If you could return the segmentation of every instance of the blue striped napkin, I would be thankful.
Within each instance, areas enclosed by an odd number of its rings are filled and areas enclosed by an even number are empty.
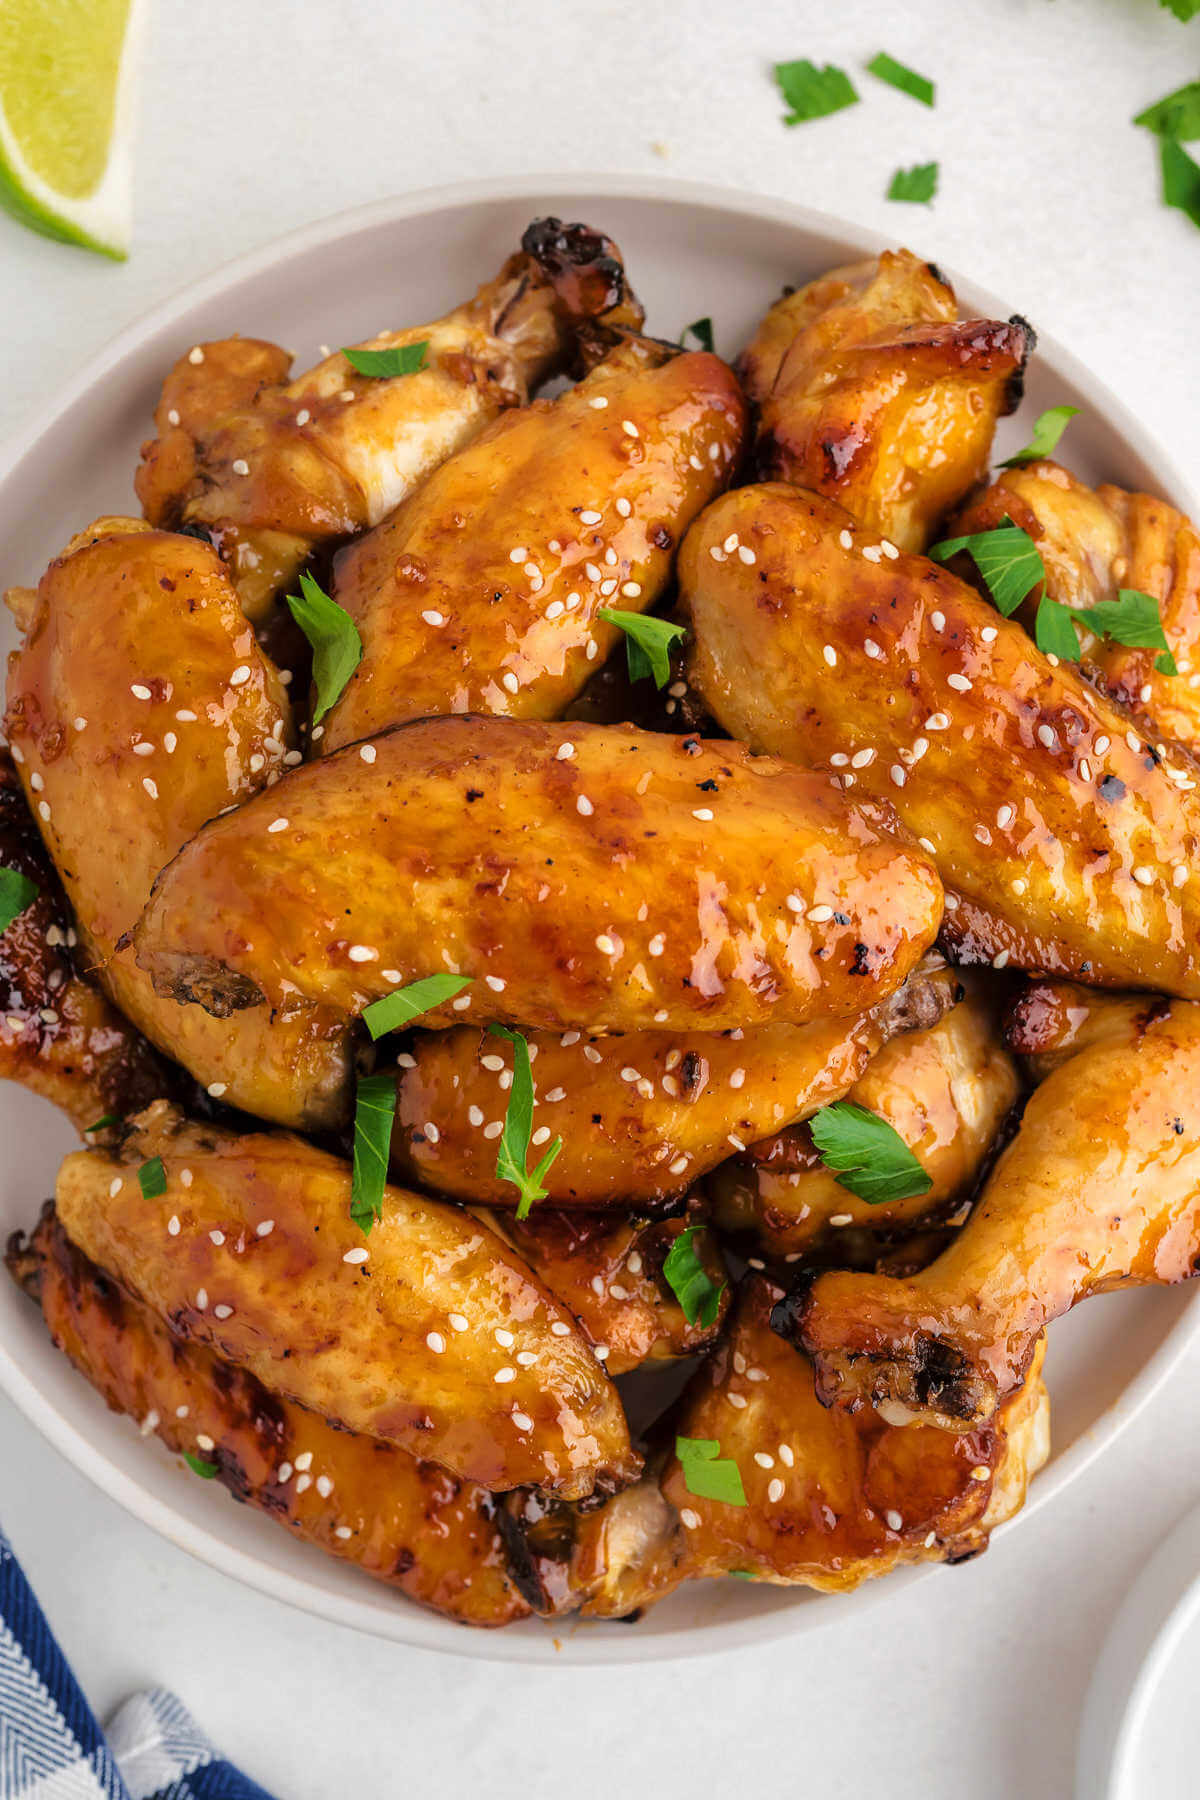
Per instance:
[[[154,1689],[128,1700],[103,1731],[86,1701],[4,1535],[0,1531],[0,1800],[271,1800],[264,1790],[223,1759],[178,1699],[166,1690]]]

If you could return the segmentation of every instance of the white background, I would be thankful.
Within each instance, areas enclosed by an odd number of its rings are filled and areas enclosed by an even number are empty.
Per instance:
[[[926,0],[908,5],[803,1],[437,0],[437,5],[356,0],[161,0],[143,76],[135,253],[121,268],[29,236],[0,218],[0,318],[6,351],[0,429],[10,430],[107,337],[177,286],[296,224],[397,191],[505,171],[646,171],[762,189],[880,228],[969,273],[1075,349],[1144,419],[1196,487],[1200,471],[1195,338],[1200,232],[1158,205],[1154,145],[1129,117],[1200,70],[1200,22],[1183,27],[1149,0]],[[404,1651],[298,1616],[189,1560],[91,1490],[0,1400],[0,1516],[91,1699],[101,1711],[151,1681],[173,1686],[231,1755],[283,1800],[373,1800],[436,1787],[439,1796],[712,1796],[758,1791],[818,1797],[885,1795],[891,1800],[1002,1800],[1070,1794],[1076,1726],[1092,1660],[1119,1599],[1152,1546],[1200,1493],[1199,1349],[1119,1441],[1064,1497],[974,1562],[901,1592],[858,1620],[774,1648],[623,1671],[516,1668]],[[939,80],[933,113],[862,75],[859,108],[787,131],[768,65],[800,55],[857,68],[880,47]],[[932,211],[889,204],[881,197],[894,167],[939,158],[942,188]]]

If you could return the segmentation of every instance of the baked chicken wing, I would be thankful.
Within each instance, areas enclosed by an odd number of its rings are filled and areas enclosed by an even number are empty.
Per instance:
[[[960,322],[953,290],[933,266],[902,250],[833,271],[777,301],[738,364],[759,417],[755,460],[760,476],[814,489],[844,505],[866,528],[913,552],[924,549],[937,522],[985,476],[995,422],[1019,402],[1024,366],[1036,339],[1025,320]]]
[[[899,987],[937,931],[942,889],[924,853],[890,836],[891,808],[855,806],[824,777],[749,756],[740,745],[605,727],[446,717],[404,726],[362,749],[350,747],[292,772],[274,789],[203,829],[162,875],[137,932],[137,958],[161,989],[221,1012],[297,995],[354,1015],[401,983],[446,967],[472,981],[457,1001],[428,1015],[427,1024],[504,1020],[540,1028],[615,1030],[746,1027],[773,1018],[790,1023],[863,1010]]]
[[[524,403],[532,387],[574,361],[582,334],[606,327],[638,328],[643,318],[613,243],[586,227],[545,217],[530,224],[518,253],[471,300],[430,324],[380,334],[356,348],[375,352],[426,345],[420,369],[382,379],[359,373],[340,350],[289,382],[290,354],[271,343],[237,338],[195,345],[181,357],[165,381],[155,420],[158,436],[146,444],[135,486],[147,518],[157,526],[194,528],[211,537],[230,569],[247,616],[261,621],[318,545],[342,539],[382,521],[442,460],[482,430],[503,408]]]
[[[1010,1006],[1005,1022],[1005,1042],[1010,1051],[1021,1058],[1024,1072],[1037,1083],[1063,1063],[1094,1043],[1137,1034],[1170,1008],[1171,1003],[1161,997],[1097,990],[1062,981],[1031,982]]]
[[[532,1484],[577,1496],[630,1479],[639,1470],[617,1394],[568,1314],[491,1231],[463,1211],[390,1187],[368,1238],[350,1216],[351,1171],[335,1158],[288,1134],[237,1134],[189,1123],[163,1102],[137,1119],[118,1150],[76,1152],[63,1163],[56,1190],[57,1212],[71,1241],[168,1323],[176,1335],[205,1345],[257,1377],[270,1391],[322,1414],[334,1425],[391,1443],[493,1489]]]
[[[212,1091],[254,1114],[287,1124],[326,1128],[340,1121],[347,1107],[349,1056],[345,1022],[293,996],[280,996],[278,1007],[224,1022],[160,998],[120,941],[142,913],[156,873],[205,822],[275,782],[291,761],[298,761],[288,700],[274,667],[259,650],[223,568],[210,546],[127,519],[106,517],[71,541],[34,590],[11,590],[8,598],[25,638],[9,662],[5,727],[29,802],[74,912],[89,968],[129,1021]]]
[[[680,557],[681,593],[692,623],[691,679],[721,724],[751,747],[835,770],[844,789],[888,799],[936,861],[948,892],[941,936],[960,960],[1074,977],[1090,984],[1145,987],[1200,998],[1200,800],[1189,758],[1147,742],[1123,711],[1091,688],[1070,664],[1052,665],[1017,623],[1006,620],[965,583],[922,558],[903,556],[818,495],[775,484],[739,490],[714,503],[689,534]]]

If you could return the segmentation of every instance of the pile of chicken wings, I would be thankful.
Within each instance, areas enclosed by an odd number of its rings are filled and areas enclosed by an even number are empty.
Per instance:
[[[134,482],[144,515],[96,519],[10,605],[23,639],[9,661],[0,789],[0,863],[32,896],[0,937],[0,1073],[52,1098],[82,1132],[39,1219],[6,1256],[58,1346],[113,1407],[291,1533],[461,1622],[494,1627],[534,1614],[628,1617],[691,1579],[732,1576],[834,1591],[907,1563],[964,1560],[1017,1508],[1049,1448],[1044,1327],[1084,1297],[1127,1283],[1178,1283],[1200,1265],[1200,671],[1200,537],[1172,507],[1030,459],[988,481],[995,421],[1016,407],[1035,337],[1025,321],[963,320],[945,278],[906,250],[830,272],[773,304],[736,363],[649,336],[615,244],[591,228],[537,219],[497,275],[439,321],[387,332],[296,377],[278,346],[241,337],[180,347]],[[879,1201],[840,1180],[808,1122],[843,1100],[886,1124],[921,1166],[921,1191]],[[1077,661],[1037,648],[1039,599],[1081,612],[1133,588],[1155,600],[1173,659],[1083,630]],[[968,554],[928,559],[934,540],[1018,525],[1040,549],[1046,578],[1006,617]],[[356,1101],[379,1076],[396,1102],[377,1218],[356,1211]],[[362,654],[330,690],[290,601],[303,584],[352,622]],[[531,1155],[560,1140],[532,1207],[500,1154],[524,1068],[532,1082]],[[368,1033],[362,1015],[388,996],[447,973],[459,982],[403,1029]],[[674,623],[663,684],[612,613]]]

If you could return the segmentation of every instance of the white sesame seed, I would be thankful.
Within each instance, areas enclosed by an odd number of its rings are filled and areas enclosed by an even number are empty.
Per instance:
[[[564,603],[560,600],[555,600],[550,603],[546,610],[546,618],[552,621],[564,613]]]
[[[544,1126],[532,1133],[531,1142],[536,1148],[550,1139],[551,1131],[549,1127]]]
[[[347,954],[350,961],[361,964],[377,961],[379,957],[379,951],[374,947],[361,944],[354,944],[349,947]]]
[[[276,818],[268,827],[268,833],[273,834],[279,833],[287,829],[289,822],[287,818],[282,816]]]
[[[297,1477],[295,1488],[297,1495],[304,1493],[312,1484],[312,1478],[310,1474],[302,1474]]]
[[[492,1141],[499,1137],[503,1131],[504,1127],[503,1121],[493,1121],[484,1128],[483,1134],[486,1140]]]
[[[422,612],[421,616],[424,622],[433,627],[439,627],[445,624],[445,617],[441,612],[434,609],[429,609]]]
[[[205,359],[204,351],[201,346],[196,345],[188,352],[188,360],[191,364],[196,365],[202,364]]]
[[[1096,739],[1093,747],[1095,754],[1102,756],[1109,749],[1111,740],[1107,735],[1102,735]]]
[[[223,1320],[231,1316],[233,1312],[233,1307],[224,1303],[214,1306],[214,1314],[218,1319]]]
[[[178,1236],[181,1230],[181,1223],[177,1215],[173,1215],[168,1222],[167,1229],[169,1235]]]
[[[1056,737],[1052,728],[1044,723],[1038,726],[1036,734],[1039,741],[1044,747],[1051,748],[1056,744]]]
[[[899,1532],[902,1528],[903,1521],[900,1513],[893,1509],[889,1509],[885,1515],[885,1521],[890,1531]]]
[[[971,1479],[982,1482],[990,1479],[991,1469],[986,1465],[980,1464],[971,1469]]]
[[[368,1257],[368,1252],[366,1248],[359,1246],[348,1250],[343,1257],[342,1262],[353,1265],[359,1265],[366,1262]]]
[[[753,566],[756,562],[756,555],[754,551],[747,546],[743,545],[738,548],[738,556],[740,561],[747,566]]]
[[[331,1478],[325,1474],[317,1477],[315,1485],[319,1495],[323,1498],[328,1498],[332,1492],[334,1484]]]
[[[632,421],[627,419],[622,421],[621,426],[622,431],[627,435],[636,438],[640,436],[638,428]]]
[[[184,1404],[176,1408],[175,1415],[179,1420],[188,1417],[190,1409],[188,1405]]]
[[[864,640],[864,651],[869,658],[876,659],[881,658],[882,654],[880,647],[875,641],[868,638]]]
[[[594,409],[599,410],[607,408],[609,402],[607,396],[596,396],[589,400],[589,406]]]
[[[682,1507],[679,1514],[681,1523],[688,1529],[697,1529],[701,1522],[700,1516],[692,1509],[688,1507]]]
[[[930,616],[930,622],[934,630],[939,633],[944,629],[945,623],[945,615],[939,610],[935,610]]]
[[[848,551],[852,549],[853,545],[853,538],[849,529],[844,528],[840,531],[839,538],[839,542],[842,548]]]
[[[491,975],[485,976],[485,982],[489,989],[497,993],[505,991],[506,986],[506,980],[497,976]]]
[[[501,678],[502,684],[509,693],[515,695],[519,690],[519,680],[515,673],[511,671],[506,671]]]
[[[1172,872],[1173,884],[1176,887],[1180,887],[1187,883],[1189,876],[1189,871],[1186,865],[1179,864],[1174,867]]]
[[[43,821],[48,822],[51,817],[51,809],[48,802],[41,800],[38,805],[38,812]],[[157,798],[157,790],[152,782],[147,779],[143,784],[148,790],[152,790],[152,797]]]
[[[997,969],[1003,969],[1008,965],[1010,958],[1010,952],[1006,949],[1001,949],[992,960],[992,966]]]
[[[1081,758],[1079,766],[1079,773],[1082,780],[1086,782],[1090,782],[1092,775],[1091,765],[1087,758]]]
[[[133,683],[130,689],[132,695],[139,700],[147,701],[152,698],[152,691],[150,687],[144,684],[138,683]]]
[[[432,1144],[437,1144],[440,1140],[440,1133],[438,1127],[432,1121],[426,1121],[422,1128],[426,1140]]]
[[[193,710],[187,709],[180,709],[175,713],[176,720],[180,722],[196,722],[197,715]]]
[[[823,648],[823,657],[826,664],[831,668],[836,666],[838,660],[836,651],[832,645],[826,644]]]
[[[708,808],[693,809],[692,816],[699,821],[704,822],[711,822],[714,816],[712,810]]]
[[[907,779],[905,771],[901,765],[892,765],[889,771],[890,778],[894,784],[899,788],[904,788]]]
[[[862,552],[863,558],[874,564],[880,563],[882,559],[882,549],[878,546],[866,546]]]
[[[584,816],[591,816],[594,811],[593,804],[587,796],[582,794],[577,798],[576,805],[577,811]]]
[[[565,741],[558,746],[556,753],[556,760],[567,760],[574,756],[575,752],[575,747],[573,743],[569,741]]]
[[[1006,829],[1013,821],[1015,817],[1015,808],[1007,804],[1000,807],[996,816],[996,824],[1001,829]]]
[[[334,1535],[338,1538],[344,1540],[351,1538],[353,1534],[351,1527],[342,1525],[335,1528]],[[351,398],[354,396],[346,394],[342,398]]]
[[[527,1414],[519,1410],[514,1410],[511,1415],[514,1424],[519,1430],[528,1431],[533,1430],[533,1421]]]
[[[425,1340],[428,1347],[434,1354],[440,1354],[444,1352],[446,1346],[444,1337],[436,1331],[430,1331],[427,1335]]]
[[[510,562],[515,564],[519,563],[523,563],[527,560],[528,552],[526,548],[521,545],[510,550],[509,555]]]
[[[768,1484],[767,1497],[769,1502],[776,1503],[782,1499],[785,1491],[785,1485],[781,1478],[776,1477]]]
[[[950,723],[948,714],[941,712],[936,712],[928,717],[925,722],[925,729],[931,731],[939,731],[948,729]]]
[[[469,1328],[469,1322],[467,1318],[460,1313],[452,1313],[448,1315],[448,1322],[453,1330],[457,1332],[466,1332]]]
[[[208,1303],[208,1297],[207,1290],[201,1286],[197,1291],[195,1304],[198,1310],[203,1311],[207,1309]]]
[[[1133,752],[1138,753],[1142,747],[1139,739],[1135,733],[1128,731],[1125,740],[1128,747]]]
[[[600,524],[602,516],[599,511],[589,509],[580,512],[579,517],[581,523],[587,525]]]
[[[284,1485],[291,1480],[294,1470],[294,1465],[289,1461],[286,1460],[280,1464],[276,1474],[276,1478],[277,1482]]]
[[[310,411],[306,408],[302,408],[295,416],[295,422],[298,427],[302,427],[310,421],[311,415]]]
[[[540,583],[541,573],[537,564],[531,561],[527,561],[523,566],[523,572],[531,582],[536,578]]]
[[[652,957],[659,957],[664,953],[665,945],[665,937],[661,932],[651,938],[647,946],[648,952]]]
[[[209,1232],[209,1236],[212,1243],[218,1247],[222,1246],[225,1241],[225,1234],[221,1231],[215,1229]]]
[[[252,672],[248,665],[240,664],[232,671],[229,680],[229,685],[235,687],[243,685],[249,680]]]
[[[853,1215],[846,1213],[841,1213],[831,1216],[829,1222],[832,1227],[843,1227],[853,1223]]]
[[[494,1382],[498,1384],[508,1384],[515,1380],[516,1376],[516,1372],[513,1368],[506,1366],[497,1370],[493,1378]]]
[[[595,940],[596,947],[604,954],[611,956],[617,953],[616,946],[611,937],[606,934],[599,934]]]
[[[998,628],[991,626],[987,626],[981,629],[980,636],[982,641],[988,644],[992,643],[998,637]]]
[[[947,677],[947,684],[957,692],[969,692],[972,687],[971,681],[963,675],[953,671]]]
[[[1144,865],[1137,865],[1132,871],[1134,880],[1145,887],[1153,884],[1156,878],[1154,870]]]
[[[674,1159],[669,1166],[669,1172],[674,1175],[680,1175],[685,1172],[688,1167],[690,1158],[685,1154],[682,1154]]]
[[[122,1177],[117,1176],[110,1183],[108,1192],[110,1197],[115,1197],[121,1192],[123,1185]]]
[[[730,1392],[727,1396],[728,1401],[731,1406],[738,1410],[744,1409],[747,1405],[747,1399],[745,1395],[739,1392]]]
[[[725,560],[725,553],[719,545],[714,545],[710,547],[710,557],[715,561],[719,563]]]
[[[245,459],[239,458],[233,461],[231,465],[232,472],[236,475],[241,476],[245,476],[249,474],[249,464]]]
[[[642,592],[641,584],[635,581],[628,581],[621,585],[621,594],[625,597],[632,598],[636,598],[640,596]]]
[[[193,1174],[190,1168],[182,1168],[179,1173],[179,1179],[182,1186],[186,1189],[190,1189],[193,1183]]]
[[[212,1437],[206,1434],[199,1433],[196,1438],[196,1442],[199,1449],[206,1452],[212,1451],[215,1447],[215,1443]]]
[[[871,748],[866,748],[855,753],[851,759],[851,766],[857,770],[869,766],[875,759],[875,750]]]
[[[178,427],[181,421],[181,416],[177,409],[172,408],[168,410],[167,417],[168,424],[173,427]]]

